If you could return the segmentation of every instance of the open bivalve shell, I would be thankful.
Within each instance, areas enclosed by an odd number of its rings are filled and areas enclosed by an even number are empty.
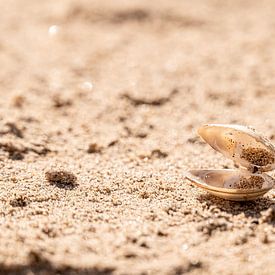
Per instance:
[[[197,186],[204,189],[210,193],[219,197],[226,199],[238,201],[245,200],[253,200],[263,195],[273,188],[275,180],[271,177],[262,171],[272,171],[275,167],[275,149],[271,142],[257,133],[252,129],[244,126],[236,125],[213,124],[209,124],[202,127],[198,130],[199,135],[213,148],[232,160],[237,164],[243,168],[234,170],[230,169],[212,170],[191,170],[187,173],[186,177]]]

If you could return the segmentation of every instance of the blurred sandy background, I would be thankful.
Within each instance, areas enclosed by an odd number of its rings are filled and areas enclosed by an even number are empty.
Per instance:
[[[0,45],[0,274],[104,274],[274,274],[275,241],[274,232],[275,214],[274,191],[254,202],[234,203],[216,199],[193,187],[182,177],[186,168],[230,168],[233,164],[196,138],[196,128],[204,123],[235,123],[253,126],[275,141],[275,52],[275,1],[220,1],[216,0],[198,1],[167,0],[139,1],[26,0],[8,1],[0,0]],[[69,172],[78,178],[75,184],[52,184],[45,179],[45,173],[61,169]]]

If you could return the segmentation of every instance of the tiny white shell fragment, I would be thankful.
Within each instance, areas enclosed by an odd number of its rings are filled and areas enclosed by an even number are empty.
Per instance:
[[[60,27],[59,29],[59,26],[55,25],[53,25],[49,27],[48,32],[49,36],[51,36],[52,37],[57,35],[59,31]]]

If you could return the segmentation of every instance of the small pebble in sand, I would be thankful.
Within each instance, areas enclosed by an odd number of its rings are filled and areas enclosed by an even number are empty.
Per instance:
[[[156,149],[151,152],[151,157],[162,158],[166,158],[168,155],[168,153],[164,152],[159,149]]]
[[[88,148],[87,151],[89,154],[96,153],[100,153],[102,151],[102,147],[100,146],[96,143],[91,143]]]
[[[241,158],[242,158],[255,165],[260,166],[266,166],[266,165],[274,163],[275,159],[275,156],[271,153],[265,149],[249,147],[242,150],[242,152]]]
[[[250,176],[252,177],[248,178],[241,177],[240,180],[234,187],[238,189],[261,189],[264,182],[264,179],[262,177],[258,176]]]
[[[46,180],[52,184],[58,185],[61,186],[73,186],[76,184],[77,178],[73,173],[63,170],[55,170],[53,171],[47,171],[45,174],[45,176]]]
[[[21,95],[17,95],[13,97],[12,100],[12,105],[17,108],[22,108],[25,102],[25,97]]]
[[[53,106],[56,108],[58,108],[70,106],[72,105],[72,101],[69,99],[62,98],[58,95],[54,95],[52,99],[53,101]]]
[[[260,241],[265,244],[268,244],[269,242],[269,238],[267,233],[263,232],[264,233],[259,234]]]

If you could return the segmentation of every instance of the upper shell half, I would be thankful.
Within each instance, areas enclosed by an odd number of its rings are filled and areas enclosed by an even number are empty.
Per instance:
[[[254,129],[244,126],[237,125],[215,124],[207,124],[198,129],[198,134],[213,148],[232,160],[239,165],[253,170],[256,168],[261,171],[270,171],[275,169],[275,148],[269,140],[258,133]]]

